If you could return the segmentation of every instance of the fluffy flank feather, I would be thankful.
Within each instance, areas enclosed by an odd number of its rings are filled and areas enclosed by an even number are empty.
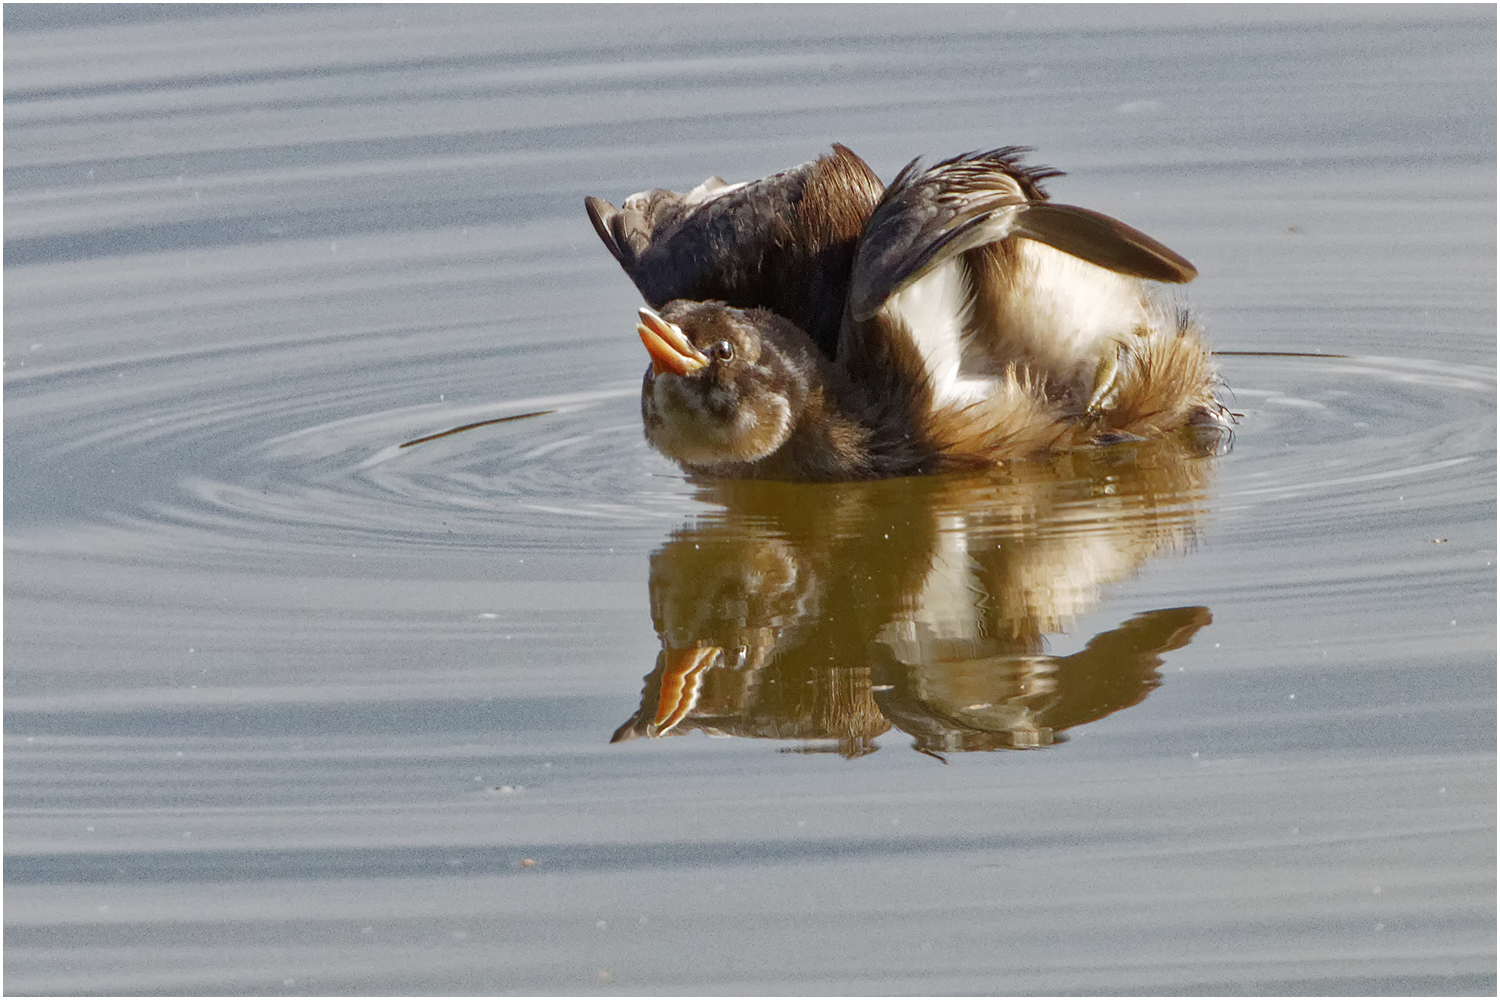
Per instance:
[[[1146,437],[1159,435],[1189,422],[1196,414],[1221,410],[1214,391],[1220,380],[1198,324],[1184,310],[1167,317],[1162,306],[1157,305],[1150,333],[1135,340],[1123,362],[1122,373],[1106,419],[1110,430]]]
[[[1033,457],[1047,451],[1072,447],[1077,444],[1078,427],[1057,403],[1048,398],[1045,385],[1026,370],[1011,365],[994,381],[995,391],[988,397],[968,405],[945,407],[935,411],[928,432],[932,444],[940,451],[944,468],[959,469],[981,467],[1013,459]]]

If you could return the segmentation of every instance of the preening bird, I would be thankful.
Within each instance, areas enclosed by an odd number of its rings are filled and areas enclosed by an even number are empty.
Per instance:
[[[915,159],[886,188],[859,156],[837,144],[829,155],[761,180],[731,185],[714,176],[687,193],[651,189],[628,197],[620,209],[595,197],[585,202],[596,231],[645,299],[636,328],[651,358],[642,389],[642,414],[649,443],[690,472],[716,477],[816,481],[855,480],[971,469],[1054,451],[1162,435],[1186,426],[1227,434],[1226,413],[1214,395],[1218,379],[1198,325],[1186,312],[1164,301],[1149,283],[1187,283],[1198,273],[1187,260],[1140,231],[1101,213],[1049,201],[1040,183],[1060,172],[1024,164],[1022,146],[965,154],[924,169]]]

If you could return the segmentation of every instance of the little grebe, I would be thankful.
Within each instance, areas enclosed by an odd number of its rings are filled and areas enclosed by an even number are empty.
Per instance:
[[[619,209],[595,197],[585,200],[594,228],[645,298],[637,329],[651,357],[641,394],[645,434],[654,447],[688,471],[719,477],[817,481],[867,479],[974,468],[1051,451],[1156,436],[1189,425],[1215,430],[1225,427],[1211,355],[1194,320],[1155,296],[1146,280],[1183,284],[1197,275],[1191,263],[1145,234],[1098,212],[1049,202],[1039,182],[1060,172],[1021,164],[1022,147],[966,154],[924,169],[911,162],[888,187],[849,149],[837,144],[830,155],[762,180],[732,185],[714,177],[685,194],[658,189],[634,194]]]

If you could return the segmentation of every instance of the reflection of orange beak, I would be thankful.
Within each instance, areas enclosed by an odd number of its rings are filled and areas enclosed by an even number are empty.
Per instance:
[[[666,660],[662,674],[657,711],[652,725],[648,727],[648,735],[655,737],[664,736],[687,716],[698,700],[703,674],[723,650],[718,647],[697,647],[686,649],[665,651]]]
[[[696,349],[678,327],[666,320],[649,307],[641,307],[639,311],[640,321],[637,325],[637,330],[653,362],[653,369],[657,375],[669,373],[686,376],[707,366],[709,358]]]

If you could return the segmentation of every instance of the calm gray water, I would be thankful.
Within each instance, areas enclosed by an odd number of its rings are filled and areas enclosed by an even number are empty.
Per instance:
[[[49,8],[5,9],[5,985],[8,993],[1062,993],[1493,994],[1496,988],[1495,13],[1493,7],[1225,8]],[[1122,217],[1191,257],[1203,275],[1187,291],[1222,350],[1340,357],[1224,355],[1227,401],[1242,417],[1230,455],[1208,460],[1168,447],[1114,450],[973,477],[841,487],[725,487],[687,482],[640,439],[635,294],[584,218],[582,197],[755,177],[813,157],[846,142],[889,179],[908,158],[1023,142],[1068,173],[1053,196]],[[402,449],[400,443],[462,424],[548,410]]]

